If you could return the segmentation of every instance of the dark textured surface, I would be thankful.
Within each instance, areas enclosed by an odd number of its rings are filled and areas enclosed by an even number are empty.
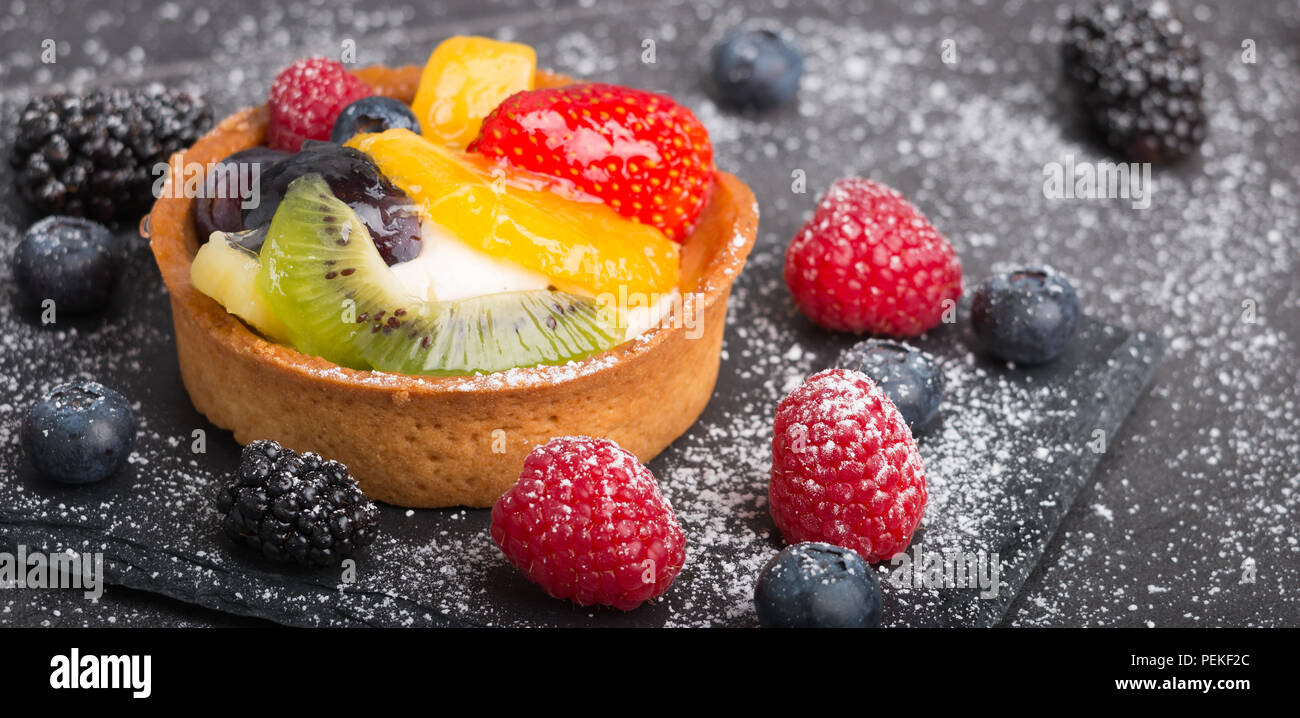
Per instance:
[[[297,625],[583,625],[593,621],[588,613],[543,597],[489,550],[484,550],[489,512],[456,510],[408,512],[384,506],[383,535],[359,560],[357,584],[341,585],[339,570],[271,566],[221,537],[209,490],[238,464],[238,448],[227,435],[215,433],[196,475],[161,474],[150,479],[155,490],[122,492],[126,483],[143,479],[139,472],[73,491],[54,488],[23,464],[0,487],[0,507],[23,507],[18,511],[0,508],[0,529],[10,543],[30,546],[88,546],[105,554],[108,581],[217,609]],[[952,392],[939,422],[976,412],[991,412],[995,441],[978,449],[957,447],[974,466],[992,465],[1009,446],[1022,455],[1040,446],[1077,443],[1099,428],[1112,436],[1143,387],[1159,351],[1152,338],[1089,323],[1073,349],[1053,365],[1026,372],[980,362],[982,378]],[[1003,491],[974,493],[952,499],[964,514],[990,517],[973,548],[1000,554],[1002,587],[996,600],[980,600],[975,591],[885,592],[886,625],[991,625],[997,622],[1079,489],[1087,482],[1100,454],[1077,451],[1005,477],[987,477],[1007,485]],[[751,614],[732,615],[732,602],[712,593],[714,577],[752,551],[777,546],[766,513],[755,513],[728,530],[740,539],[735,546],[694,555],[665,599],[632,613],[598,612],[601,624],[644,626],[684,623],[751,624]],[[177,390],[154,395],[142,408],[154,423],[203,426],[179,388],[179,376],[160,359],[149,385]],[[650,464],[662,481],[673,482],[691,444],[702,443],[705,451],[725,451],[731,437],[710,437],[697,430]],[[922,345],[948,367],[962,364],[969,352],[955,331],[940,332]],[[948,452],[941,445],[954,443],[940,425],[921,438],[923,453]],[[444,554],[466,547],[466,572],[447,586],[442,569],[462,563]],[[960,520],[947,513],[928,518],[925,537]],[[712,404],[699,426],[706,427],[729,408],[724,398]],[[718,396],[745,395],[735,379],[723,376]],[[203,482],[205,490],[158,486],[183,480]],[[101,520],[87,515],[102,506],[111,507]],[[1047,417],[1041,422],[1025,422],[1022,412]],[[930,549],[935,542],[922,537],[915,543]],[[684,520],[688,534],[701,529]]]
[[[1100,459],[1097,482],[1070,502],[1094,460],[1077,436],[1051,436],[1051,461],[1034,475],[1054,478],[1008,509],[977,490],[951,496],[942,515],[927,514],[926,543],[952,529],[951,521],[994,508],[981,530],[1005,526],[1004,575],[1027,574],[1039,549],[1044,555],[1003,621],[1041,625],[1268,625],[1297,623],[1296,483],[1300,468],[1296,447],[1296,186],[1295,88],[1297,11],[1289,5],[1243,3],[1205,9],[1189,23],[1210,45],[1211,140],[1206,156],[1163,172],[1160,203],[1139,215],[1122,203],[1054,204],[1037,194],[1043,164],[1067,152],[1106,157],[1078,128],[1062,93],[1052,32],[1060,25],[1056,4],[827,3],[775,8],[755,4],[754,15],[794,18],[811,58],[802,106],[759,119],[732,119],[709,106],[698,68],[708,42],[745,15],[736,5],[638,3],[534,9],[477,3],[417,4],[366,13],[340,3],[295,3],[259,19],[245,2],[202,17],[178,5],[97,3],[93,10],[31,4],[0,22],[5,51],[3,112],[51,79],[89,80],[115,76],[176,81],[207,92],[221,112],[259,101],[276,68],[305,52],[335,53],[341,38],[357,37],[359,61],[420,62],[436,39],[457,30],[507,32],[538,47],[543,64],[565,71],[669,91],[700,111],[718,143],[719,163],[752,183],[764,211],[758,249],[735,294],[723,383],[705,421],[653,467],[667,484],[711,477],[719,468],[700,458],[714,450],[748,475],[740,496],[714,495],[724,510],[742,509],[718,528],[700,512],[717,486],[669,495],[697,523],[692,557],[667,602],[629,617],[596,614],[603,621],[656,623],[668,612],[680,622],[750,623],[734,594],[714,622],[697,586],[721,577],[699,557],[727,549],[726,536],[759,530],[733,571],[748,581],[777,543],[763,517],[761,464],[766,428],[756,426],[791,378],[828,362],[852,338],[827,336],[794,317],[779,281],[779,252],[822,190],[838,173],[855,172],[886,180],[914,199],[959,248],[970,283],[1001,262],[1048,259],[1075,278],[1091,316],[1122,325],[1153,327],[1172,348],[1134,414]],[[169,581],[167,592],[238,612],[248,612],[240,571],[276,575],[212,540],[214,513],[195,509],[216,475],[233,468],[233,442],[213,431],[208,454],[197,461],[186,451],[191,429],[206,425],[192,414],[176,378],[164,298],[144,247],[134,247],[135,264],[108,315],[42,330],[0,309],[5,331],[0,440],[36,391],[65,378],[90,375],[107,380],[150,411],[139,462],[113,481],[122,496],[105,504],[15,474],[19,458],[11,445],[0,446],[7,518],[47,511],[43,524],[9,526],[5,544],[21,534],[38,546],[97,544],[96,531],[216,552],[194,563],[126,544],[117,576],[137,587],[160,582],[146,566],[184,567],[194,581]],[[373,622],[379,612],[432,623],[415,604],[454,598],[453,612],[500,620],[468,586],[493,582],[493,601],[522,609],[517,618],[591,624],[588,612],[546,602],[477,544],[468,548],[470,574],[447,577],[445,558],[463,548],[452,536],[438,536],[439,556],[376,552],[360,565],[362,580],[393,588],[380,559],[395,558],[444,573],[417,601],[340,597],[318,614]],[[971,402],[992,419],[1005,410],[1013,420],[1043,408],[1053,429],[1113,427],[1125,413],[1121,395],[1081,394],[1082,406],[1050,407],[1071,397],[1048,388],[1027,411],[997,401],[1018,391],[989,366],[946,363],[965,389],[921,446],[929,467],[952,467],[958,448],[950,411]],[[198,624],[232,619],[113,587],[98,606],[55,592],[0,594],[0,622],[25,625]],[[447,512],[438,520],[396,512],[394,538],[442,521],[472,535],[484,513]],[[58,66],[32,66],[32,39],[51,36],[71,51]],[[1099,364],[1108,342],[1087,342],[1085,373],[1132,375],[1134,363]],[[960,593],[955,614],[979,624],[998,620],[1010,594],[990,610]],[[2,211],[5,251],[30,216],[8,199]],[[1245,37],[1259,42],[1261,65],[1245,70],[1230,63]],[[1266,320],[1244,327],[1234,316],[1243,297],[1258,301]],[[964,60],[948,69],[934,57],[946,37],[956,37]],[[940,335],[929,340],[942,357],[961,357],[965,347]],[[657,66],[638,63],[643,37],[659,38]],[[807,171],[809,194],[790,195],[791,169]],[[1244,558],[1259,566],[1259,583],[1238,585]],[[135,493],[157,513],[123,517]],[[283,600],[278,620],[310,619]],[[920,617],[931,610],[924,599],[907,605]],[[991,456],[973,450],[966,458],[974,467]],[[731,431],[748,420],[755,432]]]

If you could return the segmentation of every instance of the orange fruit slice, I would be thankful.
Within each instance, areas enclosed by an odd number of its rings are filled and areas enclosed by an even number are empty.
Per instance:
[[[459,149],[466,147],[477,135],[484,118],[507,97],[519,91],[533,89],[536,66],[535,50],[526,45],[471,36],[455,36],[444,41],[435,48],[424,68],[416,94],[411,106],[420,124],[423,135],[435,143]]]
[[[680,247],[656,228],[627,219],[597,199],[583,195],[553,178],[513,168],[485,156],[443,148],[406,129],[392,129],[379,133],[354,136],[347,144],[371,156],[385,176],[424,206],[425,217],[471,247],[541,273],[551,279],[559,289],[593,295],[604,305],[628,306],[654,302],[678,286],[680,266]]]

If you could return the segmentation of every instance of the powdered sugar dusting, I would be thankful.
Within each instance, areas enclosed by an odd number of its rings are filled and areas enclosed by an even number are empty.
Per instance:
[[[280,9],[216,41],[225,61],[155,68],[100,47],[107,70],[204,91],[221,112],[258,101],[277,70],[299,55],[336,51],[340,25],[358,37],[358,62],[421,62],[436,40],[453,31],[487,32],[536,45],[543,63],[560,71],[668,91],[696,111],[712,133],[720,165],[753,186],[764,211],[758,246],[733,290],[720,387],[703,419],[652,467],[687,534],[687,564],[663,600],[629,615],[577,609],[546,599],[507,566],[489,540],[484,511],[385,511],[385,532],[362,563],[361,584],[344,587],[334,575],[294,576],[296,583],[214,541],[215,516],[206,501],[228,467],[216,460],[226,439],[212,432],[210,456],[190,453],[194,422],[176,377],[164,294],[140,242],[133,243],[126,293],[106,315],[43,329],[17,317],[9,302],[0,302],[0,352],[7,360],[0,378],[0,518],[35,516],[65,527],[59,541],[84,551],[120,536],[121,579],[199,601],[295,622],[429,624],[447,615],[486,624],[572,624],[751,625],[753,578],[780,545],[767,516],[766,488],[772,411],[781,397],[854,340],[812,329],[795,314],[780,277],[781,253],[823,189],[840,175],[866,175],[900,189],[958,249],[969,285],[995,268],[1049,261],[1073,280],[1091,316],[1119,326],[1151,328],[1167,347],[1152,386],[1118,436],[1104,432],[1105,452],[1091,453],[1092,430],[1113,426],[1105,397],[1059,391],[1131,372],[1151,346],[1090,324],[1087,347],[1113,350],[1109,364],[1052,372],[1012,370],[974,358],[951,329],[917,343],[940,359],[948,396],[937,425],[918,440],[931,493],[921,546],[1003,551],[1003,581],[1037,568],[1005,621],[1033,625],[1268,625],[1295,622],[1300,550],[1295,528],[1300,474],[1297,248],[1300,226],[1300,113],[1293,88],[1300,61],[1290,37],[1300,22],[1294,7],[1271,5],[1272,18],[1218,5],[1195,17],[1177,2],[1191,32],[1205,39],[1211,133],[1197,160],[1174,168],[1156,168],[1152,210],[1135,212],[1127,202],[1045,200],[1041,169],[1070,153],[1096,162],[1111,159],[1075,126],[1056,57],[1061,19],[1051,4],[1010,2],[973,5],[801,3],[795,28],[809,61],[798,105],[767,116],[736,116],[715,106],[699,79],[709,44],[743,16],[738,4],[707,0],[562,10],[419,30],[411,8],[345,21],[333,17],[290,37]],[[133,400],[143,428],[131,470],[102,491],[58,491],[17,472],[16,417],[40,391],[61,380],[100,378]],[[950,603],[955,590],[898,590],[886,581],[885,622],[984,623],[1001,618],[979,599]],[[34,72],[29,58],[2,66],[43,86],[48,79],[92,80],[96,71],[57,65]],[[1072,503],[1054,480],[1100,459],[1097,482]],[[7,203],[0,212],[6,249],[28,219]],[[6,117],[32,89],[25,83],[0,95]],[[1259,40],[1258,64],[1239,61],[1242,37]],[[146,556],[138,545],[164,535],[169,557]],[[176,9],[174,23],[203,28],[211,19]],[[656,64],[638,61],[646,37],[658,41]],[[938,53],[951,37],[959,60],[946,66]],[[524,378],[507,372],[481,379],[502,387]],[[755,2],[749,16],[787,12]],[[807,193],[791,192],[797,170],[805,174]],[[1047,529],[1069,510],[1056,540]],[[1243,320],[1247,301],[1254,301],[1254,322]],[[164,507],[168,522],[140,506]]]

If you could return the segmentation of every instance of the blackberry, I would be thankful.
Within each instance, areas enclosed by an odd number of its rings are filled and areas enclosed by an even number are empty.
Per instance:
[[[233,540],[259,550],[268,559],[317,566],[333,565],[356,553],[374,540],[379,526],[379,509],[360,489],[344,465],[307,451],[300,455],[269,440],[259,440],[244,447],[235,483],[224,490],[218,498],[217,507],[224,515],[223,530]]]
[[[146,212],[153,200],[154,166],[167,160],[171,154],[192,145],[212,122],[212,113],[205,101],[191,94],[154,85],[143,89],[98,90],[83,94],[64,93],[31,99],[19,116],[17,133],[10,160],[15,169],[16,188],[20,197],[41,213],[83,216],[104,222],[132,217]]]
[[[1076,12],[1067,24],[1063,47],[1063,59],[1068,78],[1072,81],[1087,112],[1107,143],[1133,160],[1143,162],[1170,162],[1188,154],[1205,139],[1207,128],[1203,97],[1204,83],[1201,50],[1164,3],[1151,4],[1137,0],[1094,3]]]

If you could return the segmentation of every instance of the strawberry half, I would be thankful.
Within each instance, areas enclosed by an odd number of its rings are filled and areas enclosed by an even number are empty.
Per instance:
[[[655,227],[677,242],[682,242],[689,233],[705,203],[713,180],[713,150],[706,130],[692,112],[666,96],[619,86],[594,83],[519,92],[509,97],[488,115],[469,150],[502,159],[515,166],[569,180],[579,189],[600,199],[624,216]]]

